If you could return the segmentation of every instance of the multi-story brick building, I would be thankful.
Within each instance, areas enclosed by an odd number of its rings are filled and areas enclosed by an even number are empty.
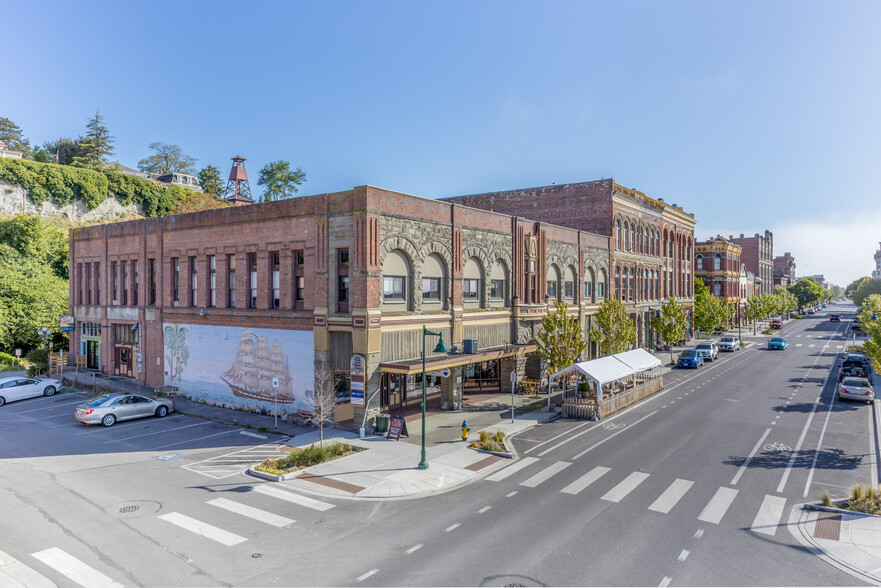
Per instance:
[[[695,246],[695,274],[702,279],[712,294],[719,298],[726,305],[735,305],[741,302],[741,262],[740,258],[741,247],[722,237],[718,236],[703,242],[698,242]]]
[[[70,300],[77,327],[71,338],[71,352],[85,356],[88,367],[153,386],[176,385],[185,395],[214,404],[270,413],[277,397],[282,416],[307,412],[314,389],[332,384],[352,403],[341,403],[336,418],[361,423],[366,398],[379,391],[368,412],[408,410],[421,402],[423,327],[439,332],[456,353],[434,356],[435,339],[428,342],[429,404],[459,408],[467,396],[509,390],[511,374],[538,379],[543,371],[530,343],[552,297],[564,301],[587,333],[595,310],[608,294],[613,259],[620,271],[615,293],[637,304],[655,304],[670,291],[686,299],[692,292],[687,278],[692,218],[677,208],[616,189],[608,223],[620,223],[614,259],[610,258],[611,236],[470,207],[364,186],[343,192],[81,228],[70,231]],[[629,281],[619,282],[624,269]]]
[[[650,319],[667,297],[673,296],[690,308],[693,303],[694,274],[692,269],[695,218],[675,204],[669,204],[618,184],[612,179],[454,197],[443,200],[486,210],[553,223],[610,237],[612,244],[609,263],[613,273],[609,276],[612,294],[625,302],[638,331],[638,345],[654,346]],[[540,302],[544,292],[537,288],[529,300]]]
[[[773,281],[775,286],[790,286],[796,284],[796,263],[794,258],[790,252],[785,252],[783,256],[774,257],[773,262]]]
[[[760,282],[760,294],[773,293],[774,288],[773,273],[773,234],[766,229],[763,236],[757,233],[752,237],[746,237],[742,233],[738,239],[729,235],[729,241],[741,246],[741,258],[748,271],[751,271]]]

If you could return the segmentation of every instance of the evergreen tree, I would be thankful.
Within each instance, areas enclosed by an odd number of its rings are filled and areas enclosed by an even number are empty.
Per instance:
[[[96,109],[95,116],[87,120],[87,132],[81,143],[81,151],[73,160],[72,165],[83,167],[98,167],[108,162],[110,157],[114,152],[113,144],[114,138],[104,124],[104,119]]]
[[[220,173],[219,169],[211,165],[208,165],[200,170],[198,173],[200,184],[204,192],[218,196],[222,196],[225,189]]]
[[[0,142],[4,143],[7,150],[21,151],[26,159],[31,157],[31,147],[29,141],[24,137],[21,129],[14,122],[7,118],[0,117]]]
[[[299,167],[292,172],[288,161],[278,160],[265,165],[259,172],[258,185],[264,186],[263,203],[292,197],[298,190],[298,186],[306,181],[306,174]]]

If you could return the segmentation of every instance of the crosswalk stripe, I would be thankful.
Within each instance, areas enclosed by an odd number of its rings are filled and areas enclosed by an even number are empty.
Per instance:
[[[766,495],[760,508],[751,526],[752,531],[774,536],[786,503],[786,498],[770,495]]]
[[[708,504],[707,504],[698,517],[699,520],[715,524],[719,523],[723,517],[738,493],[738,491],[730,488],[720,487]]]
[[[554,475],[558,473],[571,465],[571,463],[569,462],[560,461],[555,463],[521,483],[520,486],[532,487],[534,488]]]
[[[649,510],[668,514],[671,510],[692,486],[695,482],[682,479],[676,479],[656,501],[649,506]]]
[[[625,497],[650,475],[643,472],[633,472],[626,478],[603,496],[601,498],[605,500],[617,503]]]
[[[799,343],[795,344],[795,347],[799,347],[802,346],[802,343]]]
[[[810,348],[813,348],[817,346],[815,344],[811,344],[807,346]]]
[[[561,492],[576,495],[589,485],[601,477],[601,476],[610,471],[610,468],[599,466],[595,466],[592,470],[561,490]]]
[[[0,551],[0,586],[12,588],[20,587],[37,588],[53,588],[57,585],[50,580],[36,571],[4,552]]]
[[[503,480],[524,468],[539,460],[539,458],[533,457],[526,457],[518,462],[500,470],[491,475],[486,477],[486,480],[493,481],[499,481]]]
[[[54,547],[31,555],[67,577],[74,582],[82,586],[91,588],[96,586],[105,587],[122,587],[123,585],[115,581],[57,547]]]
[[[246,541],[248,539],[177,512],[172,512],[159,516],[159,518],[187,530],[218,542],[227,546],[232,546]]]
[[[208,504],[266,523],[279,528],[295,523],[295,520],[284,517],[279,515],[223,498],[218,498],[208,501]]]
[[[253,488],[253,490],[267,495],[301,505],[319,511],[325,511],[335,507],[335,505],[290,492],[278,489],[272,486],[263,484]]]

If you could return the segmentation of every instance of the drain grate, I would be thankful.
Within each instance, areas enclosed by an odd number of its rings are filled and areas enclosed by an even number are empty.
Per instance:
[[[120,514],[130,514],[139,511],[141,507],[137,505],[128,505],[120,508],[119,511]]]
[[[813,536],[817,538],[839,541],[840,537],[841,514],[826,511],[819,513],[815,526]]]

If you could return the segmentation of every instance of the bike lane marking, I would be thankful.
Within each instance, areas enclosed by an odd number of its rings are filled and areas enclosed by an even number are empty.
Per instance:
[[[768,428],[756,444],[751,452],[734,477],[731,482],[732,486],[736,485],[748,466],[750,462],[758,451],[771,431],[771,428]]]

